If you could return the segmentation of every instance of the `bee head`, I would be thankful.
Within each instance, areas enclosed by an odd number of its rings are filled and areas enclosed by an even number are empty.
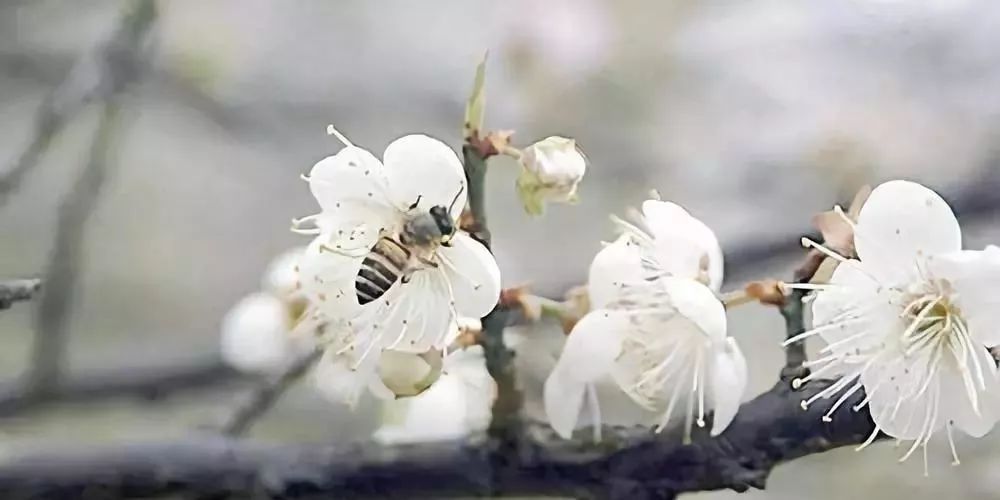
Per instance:
[[[447,208],[443,206],[434,206],[430,208],[429,213],[442,236],[442,242],[448,242],[456,230],[450,214]]]

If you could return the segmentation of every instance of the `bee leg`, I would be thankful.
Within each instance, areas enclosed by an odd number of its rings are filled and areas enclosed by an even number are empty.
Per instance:
[[[422,195],[418,195],[418,196],[415,202],[409,206],[408,210],[412,210],[416,208],[419,204],[422,198]]]
[[[420,263],[428,267],[432,268],[436,268],[438,267],[438,263],[428,259],[424,257],[419,257],[419,259]]]

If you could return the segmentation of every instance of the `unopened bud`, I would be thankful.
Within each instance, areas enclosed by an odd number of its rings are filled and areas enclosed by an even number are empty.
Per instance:
[[[583,178],[586,170],[586,158],[577,147],[575,140],[557,136],[552,136],[533,144],[522,151],[520,161],[523,168],[517,182],[517,189],[526,212],[532,215],[542,214],[546,202],[573,203],[577,201],[576,189],[579,183]]]
[[[379,360],[378,373],[384,385],[398,398],[415,396],[421,394],[440,378],[443,365],[442,351],[432,350],[422,353],[413,353],[390,350],[385,350]]]

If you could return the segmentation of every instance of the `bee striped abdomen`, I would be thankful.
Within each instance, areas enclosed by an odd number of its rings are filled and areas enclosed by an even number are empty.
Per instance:
[[[359,304],[364,305],[381,297],[399,278],[412,253],[400,243],[388,237],[383,237],[377,241],[371,251],[363,260],[358,274],[355,280],[355,288]]]

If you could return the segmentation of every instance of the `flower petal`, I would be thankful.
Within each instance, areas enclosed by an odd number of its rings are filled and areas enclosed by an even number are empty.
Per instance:
[[[870,398],[869,409],[874,422],[887,434],[898,439],[911,440],[926,436],[928,432],[939,430],[945,424],[946,418],[938,418],[928,430],[926,425],[938,405],[940,376],[936,376],[924,389],[929,363],[928,350],[922,350],[907,358],[900,355],[888,361],[874,363],[861,374],[860,380]]]
[[[481,244],[463,232],[457,232],[451,241],[452,247],[439,247],[438,254],[443,264],[442,268],[450,284],[458,315],[478,318],[486,315],[494,308],[498,301],[501,289],[500,271],[492,254]]]
[[[716,292],[721,288],[723,277],[723,254],[717,238],[711,229],[680,206],[674,203],[655,200],[647,200],[641,205],[645,221],[654,237],[658,260],[665,270],[678,277],[697,279],[703,272],[707,274],[709,286]]]
[[[248,372],[277,373],[289,363],[294,355],[292,341],[289,335],[290,319],[288,310],[281,300],[269,294],[255,293],[245,297],[228,312],[223,320],[221,330],[221,357],[230,365],[241,371]]]
[[[556,370],[562,370],[567,378],[583,382],[592,382],[610,373],[621,349],[622,335],[629,327],[628,316],[615,311],[597,310],[586,314],[574,327],[567,339],[557,363]]]
[[[982,349],[977,353],[982,358],[978,361],[985,371],[986,391],[978,391],[978,410],[974,408],[968,396],[967,388],[960,375],[953,373],[946,373],[941,380],[941,398],[939,404],[943,412],[942,416],[953,422],[955,426],[967,434],[974,437],[981,437],[990,431],[1000,418],[1000,380],[998,380],[996,365],[986,349]]]
[[[433,349],[445,348],[457,333],[457,323],[449,293],[448,283],[443,270],[431,268],[415,271],[407,284],[399,280],[380,298],[363,306],[354,322],[358,330],[372,335],[383,348],[420,353]]]
[[[323,214],[317,221],[321,228],[328,230],[348,229],[350,225],[365,222],[374,225],[378,225],[391,218],[396,211],[389,200],[386,188],[386,179],[382,163],[366,150],[353,146],[349,146],[315,164],[307,178],[312,192],[323,210]]]
[[[577,424],[583,405],[583,400],[587,384],[574,379],[556,368],[546,380],[544,386],[544,404],[546,415],[550,424],[559,436],[565,439],[570,439]]]
[[[708,377],[711,404],[714,409],[713,426],[710,434],[714,436],[723,432],[736,416],[747,384],[748,372],[746,361],[734,338],[728,337],[723,347],[715,350],[714,357]]]
[[[405,210],[419,199],[419,208],[426,210],[434,206],[448,206],[453,219],[457,220],[465,206],[467,193],[465,176],[461,161],[450,147],[438,140],[425,135],[415,134],[402,137],[389,144],[383,156],[390,200],[398,209]]]
[[[311,242],[299,261],[299,287],[309,300],[325,314],[334,318],[346,318],[356,313],[359,307],[354,282],[360,269],[363,258],[345,255],[328,250],[322,235]]]
[[[973,338],[989,347],[1000,345],[1000,296],[993,291],[1000,280],[1000,248],[991,246],[982,251],[961,251],[928,257],[927,267],[932,279],[946,280],[955,291],[955,302]]]
[[[855,247],[860,260],[866,263],[885,285],[895,285],[909,281],[918,271],[916,265],[918,257],[961,250],[961,231],[957,220],[951,208],[937,193],[919,184],[907,181],[897,180],[884,183],[874,189],[860,211],[855,230]]]
[[[669,277],[659,279],[670,301],[671,306],[682,316],[692,322],[710,339],[714,342],[722,342],[726,339],[727,323],[724,307],[721,302],[709,288],[701,283],[692,279]]]
[[[336,354],[336,349],[328,349],[313,370],[311,377],[314,384],[320,393],[333,401],[344,403],[354,409],[362,393],[369,385],[371,380],[377,379],[376,372],[379,357],[377,353],[372,353],[356,366],[353,357],[345,354]]]
[[[589,269],[588,286],[588,292],[592,310],[602,308],[617,299],[625,284],[641,282],[645,276],[638,247],[632,243],[629,235],[623,234],[614,242],[606,245],[594,258]]]
[[[834,270],[827,288],[817,292],[812,304],[812,323],[826,342],[835,346],[830,349],[833,353],[848,354],[857,349],[864,351],[875,347],[891,332],[903,332],[905,326],[899,316],[899,308],[891,302],[893,291],[879,287],[869,271],[870,265],[856,260],[851,260],[840,264]]]

